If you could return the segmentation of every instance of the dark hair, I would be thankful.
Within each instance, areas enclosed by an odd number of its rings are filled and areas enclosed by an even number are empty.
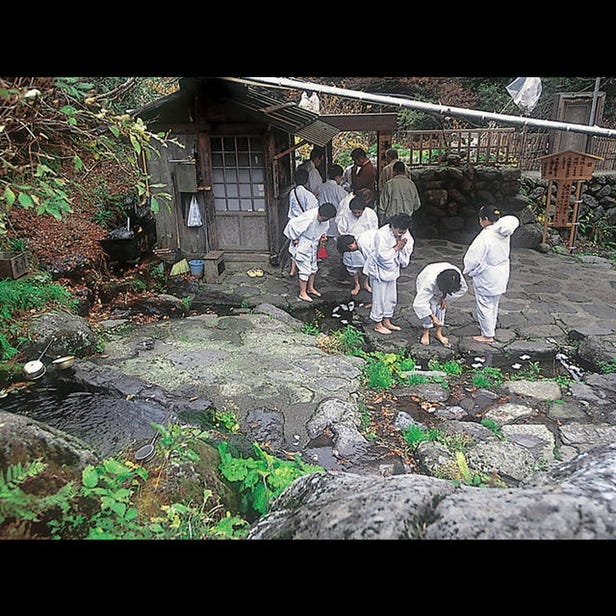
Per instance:
[[[345,235],[340,235],[337,239],[337,249],[340,254],[342,254],[349,251],[349,246],[357,240],[353,235],[343,234]]]
[[[409,214],[405,213],[401,213],[393,216],[387,221],[391,227],[395,227],[399,229],[405,229],[410,231],[412,226],[412,218]]]
[[[483,205],[479,210],[478,214],[479,218],[486,218],[492,222],[498,221],[501,215],[502,215],[502,211],[498,208],[494,206],[490,205]]]
[[[349,210],[364,210],[367,206],[363,194],[359,193],[352,198],[349,203]]]
[[[460,290],[461,286],[461,279],[458,271],[454,269],[447,269],[442,271],[437,275],[436,282],[444,297],[449,294],[452,294]]]
[[[366,157],[366,151],[362,148],[359,148],[359,147],[352,150],[350,155],[354,162],[356,158],[361,158]]]
[[[385,154],[387,158],[391,159],[392,160],[398,159],[398,150],[395,148],[390,148],[388,149],[387,149]]]
[[[306,168],[302,167],[298,167],[295,172],[295,185],[297,186],[306,184],[309,178],[309,174]]]
[[[336,206],[331,203],[327,202],[320,205],[318,209],[319,216],[325,217],[329,219],[336,217],[337,211]]]
[[[327,175],[328,179],[336,179],[336,177],[341,176],[342,176],[344,172],[343,168],[339,165],[337,164],[333,164],[328,170],[328,171]]]
[[[406,169],[403,161],[399,160],[398,160],[393,164],[392,169],[394,173],[402,174],[400,173],[406,173]]]
[[[309,158],[312,161],[319,157],[324,158],[325,155],[324,148],[314,147],[313,148],[310,153]]]

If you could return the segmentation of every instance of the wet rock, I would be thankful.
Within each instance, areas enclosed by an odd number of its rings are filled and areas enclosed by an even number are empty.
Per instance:
[[[60,357],[73,354],[77,357],[86,357],[95,353],[98,341],[98,337],[92,329],[88,321],[82,317],[61,311],[48,311],[33,319],[28,323],[28,338],[30,342],[27,353],[38,357],[44,350],[48,343],[52,341],[46,353],[46,357]]]
[[[339,473],[318,473],[301,477],[276,499],[269,512],[251,527],[248,540],[277,539],[385,539],[389,540],[410,539],[494,539],[609,539],[615,536],[613,504],[616,500],[616,444],[594,449],[592,455],[582,454],[539,475],[533,476],[520,487],[494,488],[455,486],[451,481],[411,474],[381,478]]]

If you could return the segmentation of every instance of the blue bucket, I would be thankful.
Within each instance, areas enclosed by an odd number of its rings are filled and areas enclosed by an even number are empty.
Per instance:
[[[188,262],[190,269],[191,275],[201,279],[204,273],[204,260],[195,259],[197,260],[191,260]]]

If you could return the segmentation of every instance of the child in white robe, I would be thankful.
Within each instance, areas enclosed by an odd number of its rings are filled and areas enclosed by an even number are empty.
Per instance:
[[[347,207],[341,209],[336,217],[337,227],[340,235],[349,235],[357,238],[365,231],[378,229],[378,215],[372,208],[367,207],[362,195],[352,197]],[[343,263],[347,271],[353,280],[351,295],[358,295],[362,285],[366,291],[371,292],[371,288],[367,277],[360,281],[365,260],[362,250],[343,251],[339,249],[343,256]]]
[[[492,206],[482,206],[479,211],[479,224],[483,228],[470,245],[464,257],[464,274],[468,274],[472,279],[476,302],[476,313],[482,335],[472,337],[474,341],[490,343],[494,341],[500,299],[507,289],[510,273],[510,237],[520,224],[518,217],[510,215],[501,217],[501,210]]]
[[[289,247],[289,252],[298,269],[299,285],[300,289],[298,299],[309,302],[313,301],[309,294],[319,297],[321,293],[316,290],[314,283],[318,268],[317,253],[319,242],[326,239],[326,234],[329,227],[329,221],[336,216],[336,206],[330,203],[325,203],[316,208],[312,208],[288,221],[283,233],[290,240]]]
[[[363,271],[369,278],[372,291],[372,306],[370,314],[370,319],[375,322],[375,331],[382,334],[389,334],[393,331],[399,331],[401,328],[391,322],[397,303],[397,280],[400,275],[400,269],[408,266],[414,245],[414,240],[409,230],[412,224],[412,218],[407,214],[399,214],[392,217],[388,223],[379,228],[374,237],[374,250],[367,256],[364,266]]]
[[[423,330],[420,343],[424,345],[429,345],[430,330],[434,328],[435,338],[445,346],[449,344],[449,339],[443,335],[442,330],[445,323],[445,318],[447,303],[462,297],[468,290],[467,284],[459,268],[447,262],[439,262],[426,265],[418,275],[416,281],[416,293],[413,303],[413,308],[417,316],[421,321]]]

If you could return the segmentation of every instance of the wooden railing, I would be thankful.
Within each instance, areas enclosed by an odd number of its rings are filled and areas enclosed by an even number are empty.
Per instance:
[[[525,171],[540,171],[540,157],[550,154],[549,133],[530,133],[512,128],[487,129],[475,129],[432,131],[397,131],[393,136],[393,142],[408,150],[408,155],[405,151],[401,157],[410,166],[436,166],[456,159],[463,163],[479,165],[513,166]],[[594,167],[598,170],[616,170],[616,139],[592,137],[589,142],[590,148],[588,153],[602,158]]]

